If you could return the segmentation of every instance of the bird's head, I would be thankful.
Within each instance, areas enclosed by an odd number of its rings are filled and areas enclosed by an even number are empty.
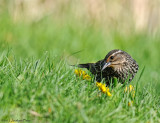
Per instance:
[[[127,53],[123,51],[119,50],[113,50],[109,52],[106,56],[104,60],[104,65],[103,63],[102,71],[108,67],[109,67],[115,70],[121,68],[125,63],[126,65],[126,61]]]

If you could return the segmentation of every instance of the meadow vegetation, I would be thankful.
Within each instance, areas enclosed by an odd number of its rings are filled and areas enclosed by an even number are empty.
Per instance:
[[[0,4],[0,93],[0,122],[6,122],[14,120],[29,120],[24,122],[42,123],[47,122],[114,122],[125,122],[136,123],[140,122],[149,123],[156,123],[160,122],[160,59],[160,16],[157,14],[160,9],[158,6],[158,0],[154,0],[152,4],[145,2],[148,0],[141,0],[145,3],[139,5],[136,0],[132,3],[127,0],[121,1],[109,1],[102,0],[98,2],[94,0],[82,0],[78,1],[60,0],[51,1],[35,0],[31,2],[15,0],[2,0]],[[93,76],[87,70],[83,69],[91,78],[89,81],[82,77],[76,76],[75,72],[75,68],[69,65],[80,63],[95,62],[104,58],[107,53],[113,49],[121,49],[127,52],[136,60],[139,65],[139,71],[131,83],[127,85],[123,86],[119,84],[114,88],[108,87],[111,96],[108,96],[99,89],[102,85],[97,86]],[[125,91],[126,87],[131,88],[130,84],[133,85],[135,94]],[[137,16],[138,10],[142,13]],[[141,11],[137,7],[141,6]]]

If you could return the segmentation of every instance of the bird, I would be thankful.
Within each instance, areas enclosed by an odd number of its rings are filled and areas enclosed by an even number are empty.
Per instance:
[[[131,82],[137,72],[139,68],[139,67],[136,61],[126,52],[119,49],[116,49],[112,50],[106,55],[104,59],[100,60],[95,63],[88,63],[75,65],[80,68],[85,68],[89,70],[95,77],[96,81],[101,82],[103,80],[108,84],[110,84],[114,77],[117,78],[118,82],[122,83],[122,84],[126,82]]]

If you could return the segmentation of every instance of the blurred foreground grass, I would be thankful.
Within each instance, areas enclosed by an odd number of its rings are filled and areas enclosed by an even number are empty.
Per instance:
[[[13,119],[27,119],[31,122],[83,122],[154,122],[160,122],[160,96],[160,75],[159,77],[160,70],[160,36],[158,32],[154,35],[144,31],[138,33],[132,28],[123,30],[123,28],[105,28],[97,23],[91,23],[87,21],[77,19],[70,15],[58,20],[50,16],[45,16],[36,21],[29,21],[21,20],[15,21],[8,12],[2,12],[0,20],[0,100],[1,98],[0,107],[0,120]],[[78,62],[94,62],[105,57],[104,56],[112,49],[121,49],[129,53],[138,63],[140,67],[138,74],[131,84],[136,85],[139,75],[145,65],[145,70],[139,82],[137,94],[134,101],[134,105],[130,107],[128,105],[129,96],[123,94],[124,88],[120,87],[113,89],[115,93],[111,99],[99,93],[94,81],[89,82],[76,78],[74,74],[74,68],[70,67],[69,64],[75,64]]]

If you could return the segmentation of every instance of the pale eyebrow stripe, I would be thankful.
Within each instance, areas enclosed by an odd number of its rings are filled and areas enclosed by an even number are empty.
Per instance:
[[[113,55],[117,54],[118,53],[123,52],[120,50],[116,52],[110,55],[110,56]]]

